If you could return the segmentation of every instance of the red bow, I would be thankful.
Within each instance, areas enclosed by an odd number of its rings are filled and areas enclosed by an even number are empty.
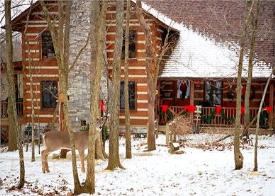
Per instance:
[[[167,105],[161,105],[161,108],[162,112],[166,113],[168,109],[169,106]]]
[[[266,106],[266,108],[265,106],[263,110],[269,113],[271,113],[273,110],[272,106]]]
[[[220,113],[221,115],[222,107],[220,105],[216,105],[218,106],[215,106],[215,113],[219,115]]]
[[[245,112],[245,107],[243,106],[241,106],[241,114],[244,114]]]
[[[100,105],[99,103],[100,107],[100,111],[102,112],[106,111],[106,109],[105,104],[103,100],[100,100]]]
[[[189,106],[184,106],[184,109],[188,112],[192,113],[195,112],[196,108],[196,106],[192,105],[187,105]]]

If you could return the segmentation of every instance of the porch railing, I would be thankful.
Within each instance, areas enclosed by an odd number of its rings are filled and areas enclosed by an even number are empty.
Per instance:
[[[200,124],[203,126],[226,126],[230,127],[234,126],[235,122],[236,112],[236,108],[234,107],[222,107],[222,110],[218,113],[216,113],[215,107],[202,107],[202,112],[200,116]],[[187,111],[186,110],[185,108],[181,106],[169,106],[168,110],[164,113],[165,112],[160,112],[160,124],[164,124],[169,121]],[[250,108],[250,117],[251,121],[257,114],[258,110],[258,108]],[[244,122],[244,114],[242,114],[241,117],[241,124],[245,123]],[[255,126],[255,121],[254,124]]]
[[[201,125],[208,126],[206,125],[215,126],[234,126],[235,122],[236,112],[236,108],[234,107],[223,107],[220,113],[218,114],[216,114],[215,109],[215,107],[202,107],[201,121]],[[250,108],[250,117],[251,121],[257,114],[258,110],[258,108]],[[244,124],[244,116],[242,113],[241,118],[241,124]]]
[[[1,112],[1,119],[9,117],[8,116],[8,102],[6,101],[1,101],[1,108],[0,106]],[[16,104],[17,114],[18,116],[22,116],[23,114],[23,102],[17,102]]]

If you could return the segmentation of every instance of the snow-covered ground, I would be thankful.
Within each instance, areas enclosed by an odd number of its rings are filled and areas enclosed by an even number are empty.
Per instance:
[[[126,170],[117,170],[113,172],[104,170],[107,164],[107,161],[98,162],[96,168],[96,195],[258,195],[275,196],[275,137],[261,136],[260,141],[261,148],[259,150],[259,172],[255,173],[251,172],[253,167],[253,147],[247,146],[242,150],[244,157],[244,168],[239,171],[234,171],[233,151],[230,147],[231,137],[225,140],[227,147],[222,152],[214,148],[209,150],[187,147],[181,149],[185,151],[185,154],[175,155],[169,154],[163,145],[165,141],[165,136],[160,136],[157,142],[157,150],[153,152],[143,152],[144,148],[145,140],[143,139],[133,141],[133,159],[129,160],[124,159],[124,151],[123,138],[121,141],[121,161]],[[72,190],[72,185],[71,162],[69,158],[63,160],[49,159],[50,173],[44,175],[41,171],[40,155],[36,155],[36,162],[30,162],[30,152],[25,153],[26,175],[27,182],[23,190],[19,191],[15,190],[8,191],[9,188],[16,184],[19,171],[17,152],[2,152],[0,155],[0,195],[19,195],[23,194],[28,195],[65,195]],[[221,135],[212,136],[205,134],[185,136],[186,143],[193,144],[212,142],[221,137]],[[79,169],[81,180],[83,180],[85,176]]]

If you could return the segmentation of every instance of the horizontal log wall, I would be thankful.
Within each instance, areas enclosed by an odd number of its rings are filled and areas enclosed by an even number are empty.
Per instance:
[[[42,58],[42,52],[41,33],[47,29],[47,24],[45,20],[43,20],[43,12],[40,10],[34,10],[29,21],[23,21],[23,23],[28,24],[26,30],[22,30],[22,52],[24,72],[24,122],[26,123],[31,121],[31,89],[30,87],[31,83],[30,79],[32,75],[33,80],[34,102],[35,114],[40,116],[35,118],[35,122],[47,123],[52,122],[53,118],[54,109],[45,109],[41,107],[41,87],[40,85],[41,81],[50,80],[54,80],[58,81],[58,68],[56,60],[53,58]],[[136,30],[137,34],[136,39],[136,58],[129,59],[129,81],[136,81],[136,110],[130,112],[130,120],[132,125],[145,126],[147,125],[148,117],[148,102],[146,64],[145,36],[143,31],[136,16],[133,11],[131,15],[130,28]],[[115,15],[116,11],[114,6],[109,6],[107,12],[107,20],[106,49],[109,66],[109,73],[111,76],[112,69],[111,65],[113,60],[115,37],[116,28],[115,25]],[[161,47],[162,41],[163,26],[154,20],[152,16],[146,15],[146,19],[150,26],[153,39],[153,45],[159,53]],[[57,8],[53,5],[51,5],[50,15],[51,14],[57,15]],[[120,112],[120,121],[123,125],[125,117],[123,111]],[[122,64],[122,68],[121,81],[124,77],[124,67]]]
[[[136,81],[136,110],[130,112],[130,121],[131,125],[146,126],[148,121],[148,93],[146,67],[146,55],[145,36],[142,28],[139,23],[138,19],[132,11],[130,22],[130,30],[136,30],[136,57],[129,59],[129,81]],[[115,26],[115,15],[116,11],[114,6],[108,8],[107,13],[107,29],[106,42],[107,54],[109,66],[109,75],[111,78],[112,68],[111,64],[113,60],[115,44],[116,27]],[[153,45],[155,49],[159,51],[162,43],[161,35],[163,27],[150,17],[146,15],[145,18],[151,29],[152,39]],[[123,125],[125,121],[125,116],[123,110],[120,113],[120,124]],[[122,60],[121,80],[123,81],[124,77],[124,60]],[[124,21],[124,27],[126,22]]]
[[[47,24],[43,17],[43,11],[37,8],[31,12],[29,21],[22,21],[23,25],[22,34],[22,55],[23,63],[22,61],[24,75],[23,80],[24,86],[23,84],[24,92],[23,96],[24,102],[23,106],[24,110],[23,112],[24,114],[23,123],[27,123],[31,122],[32,105],[31,92],[31,86],[32,84],[34,98],[33,102],[35,114],[34,122],[47,123],[52,122],[54,114],[55,108],[41,108],[41,81],[52,80],[58,81],[58,68],[57,63],[55,58],[42,58],[42,46],[41,35],[47,28]],[[51,15],[57,15],[57,4],[51,3],[49,9]],[[30,81],[32,76],[32,82]],[[58,111],[57,116],[58,118]]]

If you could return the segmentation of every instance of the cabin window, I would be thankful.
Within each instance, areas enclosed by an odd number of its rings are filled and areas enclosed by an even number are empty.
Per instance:
[[[222,82],[220,81],[206,81],[205,84],[205,101],[209,107],[210,106],[221,105],[222,99]]]
[[[42,33],[42,57],[45,58],[50,58],[55,57],[55,53],[53,44],[51,35],[49,31],[46,31]]]
[[[129,33],[129,56],[127,57],[131,58],[135,58],[136,56],[136,31],[134,30],[130,30]],[[122,51],[122,59],[126,58],[125,57],[125,40],[124,38],[123,42]],[[124,35],[123,37],[125,38],[125,32],[124,31]]]
[[[58,94],[57,81],[42,81],[41,84],[41,92],[42,108],[55,108],[57,104],[57,98]]]
[[[129,109],[131,110],[135,110],[136,108],[136,85],[134,81],[129,81],[128,87],[129,99]],[[125,109],[124,87],[124,81],[121,81],[120,86],[120,109]]]

